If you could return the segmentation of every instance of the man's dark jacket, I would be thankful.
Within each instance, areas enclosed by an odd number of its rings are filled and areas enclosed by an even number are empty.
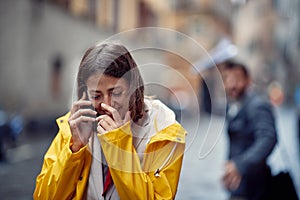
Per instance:
[[[272,106],[266,101],[254,94],[248,94],[242,102],[242,106],[236,115],[231,117],[227,115],[228,125],[228,131],[230,142],[229,159],[233,160],[242,176],[242,180],[239,188],[231,193],[234,195],[245,196],[249,199],[254,200],[262,199],[266,190],[267,184],[270,174],[270,170],[265,161],[272,151],[277,141],[275,122],[272,110]]]

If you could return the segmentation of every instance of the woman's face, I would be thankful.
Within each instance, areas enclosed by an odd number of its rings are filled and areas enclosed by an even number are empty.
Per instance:
[[[101,103],[104,103],[116,109],[119,113],[122,118],[124,118],[127,111],[128,111],[129,105],[130,96],[129,91],[129,84],[127,80],[123,78],[117,78],[100,73],[95,73],[97,74],[92,75],[88,78],[86,82],[87,88],[87,93],[89,98],[98,114],[99,115],[105,114],[105,111],[101,107]]]

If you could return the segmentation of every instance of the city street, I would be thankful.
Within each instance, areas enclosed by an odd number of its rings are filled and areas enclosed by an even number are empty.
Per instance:
[[[187,145],[177,197],[178,200],[192,199],[221,200],[226,199],[227,194],[223,189],[220,181],[223,169],[223,163],[226,157],[227,148],[227,142],[226,135],[221,132],[223,124],[221,118],[215,118],[212,121],[205,115],[200,118],[201,123],[197,127],[197,120],[189,119],[183,124],[189,133],[187,137]],[[34,133],[36,134],[25,133],[21,136],[17,147],[9,150],[8,152],[9,163],[0,163],[0,178],[2,182],[0,188],[0,196],[7,200],[24,199],[32,199],[32,195],[35,185],[35,179],[40,170],[43,156],[55,134],[48,131],[44,132]],[[288,169],[291,170],[295,183],[299,187],[300,174],[299,157],[296,136],[296,132],[292,130],[294,118],[293,111],[286,109],[275,111],[282,114],[277,117],[281,142],[285,144],[290,160],[284,163],[278,150],[274,151],[270,159],[273,173],[275,174],[282,170]],[[208,135],[206,144],[201,148],[206,133]],[[290,133],[285,135],[284,140],[281,133]],[[209,125],[210,120],[212,125]],[[196,134],[194,131],[198,131]]]
[[[63,52],[67,52],[66,57],[74,56],[73,61],[77,62],[84,48],[96,42],[109,37],[109,33],[100,30],[80,19],[70,16],[55,6],[46,4],[41,11],[38,18],[32,19],[30,1],[24,0],[12,0],[10,1],[0,1],[0,23],[2,28],[0,38],[2,46],[0,59],[1,63],[0,69],[7,67],[6,64],[39,63],[44,62],[47,57],[58,49]],[[223,172],[223,165],[226,158],[228,143],[226,135],[223,133],[224,119],[217,117],[211,117],[201,114],[199,123],[197,117],[185,117],[182,124],[188,132],[187,143],[179,186],[176,199],[181,200],[192,199],[215,200],[226,200],[227,194],[220,182]],[[18,141],[16,147],[7,150],[8,163],[0,163],[0,199],[9,200],[23,200],[32,199],[32,195],[35,185],[35,179],[41,168],[43,157],[57,131],[40,129],[37,133],[23,132]],[[274,174],[282,170],[289,170],[292,176],[300,196],[300,170],[299,139],[296,122],[297,118],[295,109],[288,107],[280,107],[275,110],[280,145],[285,147],[283,157],[276,148],[269,160]],[[12,53],[12,49],[16,49],[18,54],[22,51],[27,51],[26,55],[21,55],[20,60],[10,61],[16,56]],[[6,53],[4,47],[8,47],[10,54]],[[57,34],[49,35],[54,29]],[[27,50],[29,42],[31,48]],[[60,35],[61,31],[66,35]],[[53,120],[50,124],[55,124]]]

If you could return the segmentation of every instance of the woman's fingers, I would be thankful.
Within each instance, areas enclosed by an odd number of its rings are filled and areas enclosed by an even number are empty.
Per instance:
[[[114,108],[106,104],[102,103],[101,102],[101,107],[104,109],[107,114],[101,115],[98,118],[97,116],[98,126],[102,127],[97,130],[101,133],[113,130],[118,128],[125,124],[126,122],[130,121],[131,117],[130,114],[131,114],[129,110],[125,115],[124,119],[123,121],[118,111]]]
[[[74,130],[76,130],[80,127],[78,126],[83,124],[81,123],[91,123],[95,122],[95,118],[93,118],[85,116],[82,116],[73,120],[69,120],[69,124],[71,129]]]
[[[97,131],[101,134],[108,132],[101,126],[99,124],[97,127]]]
[[[90,117],[90,118],[94,119],[95,122],[95,118],[97,114],[97,112],[91,109],[80,109],[78,110],[74,113],[72,115],[71,114],[69,119],[71,120],[76,119],[82,116]]]
[[[71,113],[72,114],[74,113],[82,107],[85,106],[90,106],[92,105],[91,101],[87,100],[87,97],[86,92],[83,92],[83,94],[81,98],[77,101],[72,104]]]
[[[100,120],[98,124],[100,126],[106,131],[110,131],[114,129],[109,123],[108,125],[108,122],[104,120]]]
[[[118,128],[118,127],[116,123],[110,116],[106,115],[102,115],[98,117],[97,116],[98,125],[102,126],[104,129],[108,131],[111,130]]]
[[[130,111],[128,111],[125,116],[124,120],[121,120],[121,122],[117,123],[111,116],[107,115],[102,115],[96,118],[96,119],[98,122],[98,126],[101,126],[102,129],[101,130],[100,128],[101,132],[98,130],[101,134],[102,133],[104,129],[105,132],[110,131],[116,129],[123,125],[127,122],[130,121],[131,117],[130,115]]]
[[[96,119],[91,117],[85,116],[81,116],[75,119],[76,125],[77,123],[86,122],[95,122],[96,120]]]
[[[81,100],[74,102],[72,106],[71,111],[70,110],[71,114],[72,114],[79,110],[80,108],[85,107],[92,106],[92,105],[91,101],[87,100]]]
[[[91,101],[87,100],[86,101],[87,97],[85,93],[84,92],[81,99],[73,103],[68,121],[72,134],[72,144],[71,149],[73,152],[77,152],[80,148],[87,144],[88,141],[93,131],[93,126],[96,121],[97,112],[94,110]]]
[[[123,122],[119,113],[116,109],[106,104],[102,103],[101,102],[101,107],[105,110],[109,112],[112,116],[113,120],[115,121],[118,126],[122,125],[122,121]]]

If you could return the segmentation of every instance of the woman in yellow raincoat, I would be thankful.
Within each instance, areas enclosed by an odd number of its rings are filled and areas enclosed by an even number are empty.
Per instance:
[[[176,122],[174,113],[158,100],[154,100],[144,97],[144,87],[142,78],[135,62],[129,52],[123,45],[111,43],[105,43],[88,48],[82,59],[77,76],[77,90],[78,100],[74,102],[69,113],[57,120],[59,131],[44,157],[44,161],[42,169],[36,180],[36,187],[34,193],[34,199],[57,199],[61,200],[68,199],[126,199],[130,200],[137,199],[175,199],[181,168],[185,144],[185,131],[180,124]]]

